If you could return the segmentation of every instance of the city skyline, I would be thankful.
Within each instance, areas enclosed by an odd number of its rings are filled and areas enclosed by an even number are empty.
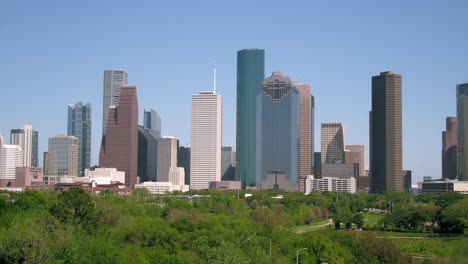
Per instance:
[[[143,8],[132,11],[142,13],[138,21],[123,25],[124,29],[142,27],[127,36],[94,35],[100,30],[89,29],[88,23],[97,24],[98,28],[118,20],[103,21],[96,13],[90,13],[90,22],[82,20],[84,8],[68,9],[58,4],[55,9],[45,6],[42,14],[35,14],[36,3],[29,8],[23,8],[20,3],[7,3],[7,12],[1,32],[9,36],[0,55],[6,57],[6,63],[0,71],[0,77],[6,81],[4,95],[16,104],[6,102],[0,109],[3,114],[0,132],[9,139],[9,130],[21,124],[30,124],[40,132],[39,153],[47,151],[47,137],[66,132],[64,110],[69,102],[78,101],[90,102],[94,109],[102,109],[102,71],[110,68],[123,69],[129,73],[129,83],[138,83],[141,109],[156,108],[165,122],[162,135],[172,135],[180,139],[182,145],[190,145],[190,95],[204,87],[209,87],[212,58],[216,57],[219,89],[224,98],[223,117],[223,146],[235,146],[235,99],[236,89],[235,52],[245,47],[257,47],[265,50],[266,66],[265,72],[280,70],[288,73],[293,81],[307,80],[311,84],[316,101],[316,116],[315,127],[322,122],[332,120],[347,124],[347,144],[366,144],[366,158],[368,154],[367,112],[370,104],[370,77],[381,71],[393,70],[404,75],[403,87],[403,167],[413,169],[414,183],[426,175],[441,178],[440,134],[445,128],[445,116],[456,116],[455,86],[468,79],[466,67],[462,62],[468,59],[467,53],[456,43],[467,43],[461,26],[466,24],[466,19],[461,14],[467,3],[433,4],[422,7],[414,3],[400,3],[389,9],[400,8],[401,18],[397,19],[385,14],[380,20],[371,13],[367,19],[368,10],[344,3],[343,10],[320,5],[296,10],[300,13],[315,10],[323,10],[323,15],[313,12],[305,19],[296,13],[297,22],[288,22],[283,25],[254,16],[255,10],[247,10],[245,22],[235,20],[233,16],[220,11],[225,10],[216,6],[213,19],[223,21],[223,25],[207,30],[213,21],[209,19],[193,23],[195,16],[204,15],[207,11],[198,14],[190,9],[180,10],[185,16],[177,23],[173,20],[168,24],[158,23],[174,13],[170,6],[156,10],[169,13],[153,20]],[[302,43],[288,44],[284,41],[272,42],[270,35],[276,31],[289,29],[304,36]],[[129,42],[154,27],[159,34],[169,34],[166,43],[148,37],[146,44]],[[98,164],[100,125],[93,127],[92,165]],[[103,43],[84,44],[71,53],[75,46],[67,41],[75,40],[69,32],[82,38],[95,37]],[[244,34],[235,29],[254,22],[265,29],[257,37],[250,33]],[[191,28],[208,28],[205,32],[177,37],[169,32],[180,32],[187,25]],[[60,23],[54,23],[56,19],[67,21],[71,29],[86,28],[76,31],[65,31]],[[379,27],[398,33],[394,40],[375,29]],[[343,16],[335,22],[319,23],[326,15]],[[174,44],[181,39],[194,41],[192,48]],[[225,41],[217,40],[206,42],[215,32],[227,37]],[[37,38],[36,45],[30,46],[27,35],[39,28],[31,37]],[[93,116],[93,124],[102,123],[102,112]],[[174,57],[164,54],[168,50],[179,50],[180,54]],[[425,111],[420,111],[426,102],[438,102]],[[44,101],[43,107],[37,109],[30,106],[39,100]],[[315,151],[319,150],[320,135],[315,133]],[[384,8],[370,2],[366,8],[376,10]],[[179,75],[192,82],[174,83]],[[350,23],[350,28],[338,29],[345,21]],[[355,37],[349,33],[358,31],[362,37]],[[115,10],[124,9],[123,4],[116,4]],[[353,11],[346,15],[345,8],[349,8]],[[53,30],[59,30],[60,34],[52,35]],[[340,112],[331,108],[340,105]],[[371,20],[376,26],[366,26]],[[34,86],[27,80],[35,80]],[[420,130],[426,131],[420,138]],[[426,12],[415,12],[422,8]],[[46,18],[49,13],[57,14]],[[35,68],[34,73],[27,68]],[[427,61],[435,62],[428,66]]]

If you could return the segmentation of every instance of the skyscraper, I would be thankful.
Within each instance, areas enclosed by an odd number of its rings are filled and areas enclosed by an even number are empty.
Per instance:
[[[237,129],[236,134],[236,144],[237,160],[236,175],[238,180],[242,181],[242,184],[246,186],[256,186],[256,166],[255,162],[256,154],[256,101],[257,96],[261,89],[261,85],[265,75],[265,52],[261,49],[244,49],[237,52],[237,104],[236,125]]]
[[[38,166],[38,132],[34,130],[31,125],[24,125],[16,129],[11,129],[10,144],[14,145],[18,145],[22,148],[23,152],[23,164],[25,167]]]
[[[345,163],[358,163],[359,165],[359,176],[365,176],[365,169],[366,171],[365,164],[365,145],[346,145],[345,158]]]
[[[446,131],[442,131],[442,178],[445,179],[453,179],[451,180],[457,179],[457,132],[456,128],[457,124],[456,117],[446,117]]]
[[[388,71],[372,77],[372,107],[370,124],[371,124],[370,146],[371,160],[371,192],[375,193],[382,192],[404,191],[404,182],[402,172],[402,80],[401,75]]]
[[[115,168],[119,171],[125,171],[125,185],[132,187],[137,183],[137,166],[138,144],[138,106],[136,86],[121,86],[120,97],[118,106],[111,106],[109,112],[109,117],[107,121],[106,132],[103,136],[100,153],[99,160],[100,167]]]
[[[300,126],[299,149],[299,191],[305,192],[305,183],[307,176],[311,175],[312,171],[313,152],[312,147],[312,124],[313,120],[312,115],[312,105],[311,88],[310,84],[302,83],[293,83],[293,86],[299,91],[300,101]]]
[[[256,184],[258,189],[282,189],[290,191],[298,190],[299,168],[300,117],[300,97],[299,92],[293,85],[290,79],[281,72],[273,72],[272,76],[265,79],[262,83],[262,89],[257,98],[257,105],[256,118],[257,122],[256,135]]]
[[[0,187],[8,186],[14,186],[15,181],[16,177],[16,167],[23,167],[23,152],[21,147],[17,145],[12,145],[2,144],[0,147]]]
[[[126,86],[128,83],[128,75],[125,71],[121,70],[104,70],[103,95],[103,121],[102,125],[103,129],[103,134],[106,134],[107,119],[109,115],[109,108],[112,106],[118,106],[122,86]]]
[[[79,139],[79,160],[78,158],[79,174],[80,176],[84,176],[84,170],[90,168],[91,150],[91,130],[92,126],[91,119],[92,109],[90,103],[83,105],[82,101],[77,103],[68,105],[68,116],[67,135],[74,136]]]
[[[143,126],[151,135],[157,139],[161,138],[161,119],[159,115],[155,110],[151,109],[148,111],[144,110],[144,119]]]
[[[79,176],[79,168],[78,164],[79,156],[79,139],[74,136],[58,135],[49,138],[48,145],[48,167],[47,169],[48,175],[61,176]]]
[[[344,127],[341,123],[331,122],[326,123],[321,123],[321,163],[325,163],[329,164],[334,163],[344,163],[345,138],[345,134]]]
[[[180,146],[178,147],[177,156],[177,167],[181,167],[184,168],[185,178],[185,185],[190,185],[190,155],[191,157],[190,151],[190,147],[188,146]]]
[[[227,146],[223,146],[221,150],[221,180],[224,181],[234,181],[235,179],[235,163],[232,162],[235,160],[232,156],[236,153],[232,151],[232,147]]]
[[[157,155],[157,182],[169,182],[169,174],[170,168],[177,167],[177,140],[173,137],[169,136],[165,136],[158,140]]]
[[[458,180],[463,181],[468,181],[468,156],[465,150],[466,144],[468,141],[468,82],[466,82],[461,84],[457,85],[457,140],[457,146],[458,158],[457,162],[458,174]]]
[[[158,143],[156,138],[151,134],[149,129],[146,129],[142,126],[138,126],[138,168],[137,173],[140,178],[140,182],[151,181],[157,181],[157,159]]]
[[[221,145],[222,113],[222,97],[213,91],[204,91],[192,96],[191,134],[191,142],[190,189],[208,189],[210,181],[221,181]]]

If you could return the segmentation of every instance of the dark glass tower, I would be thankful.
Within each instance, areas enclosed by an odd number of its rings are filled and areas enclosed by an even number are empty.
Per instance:
[[[34,167],[39,167],[38,154],[38,131],[34,130],[32,132],[32,149],[31,166]]]
[[[91,148],[91,127],[92,129],[91,117],[92,109],[89,103],[85,105],[81,102],[76,103],[68,105],[68,116],[67,135],[77,137],[79,140],[79,156],[78,165],[81,176],[84,176],[84,169],[90,168]]]
[[[458,180],[463,181],[468,181],[468,156],[465,150],[468,139],[468,82],[457,85],[457,148],[458,158],[457,162],[458,174]]]
[[[370,114],[370,124],[371,182],[371,192],[375,193],[404,191],[404,181],[402,171],[402,80],[401,75],[388,71],[386,72],[381,72],[380,75],[372,77],[372,110]]]
[[[190,185],[190,162],[191,156],[190,147],[188,146],[178,146],[177,159],[177,167],[183,167],[185,171],[185,185]]]
[[[257,124],[256,119],[256,98],[261,89],[261,85],[265,75],[265,52],[261,49],[244,49],[237,52],[237,104],[236,125],[237,129],[236,134],[236,143],[237,161],[236,178],[241,181],[244,186],[255,186],[256,184],[256,129]]]
[[[262,89],[257,98],[256,159],[256,180],[258,189],[283,189],[289,191],[294,191],[298,190],[299,167],[300,161],[299,155],[300,143],[300,92],[293,85],[290,79],[279,72],[274,72],[271,77],[265,79],[262,84]]]
[[[140,178],[140,182],[151,181],[156,181],[157,177],[157,140],[148,130],[141,126],[139,126],[138,131],[138,175]]]

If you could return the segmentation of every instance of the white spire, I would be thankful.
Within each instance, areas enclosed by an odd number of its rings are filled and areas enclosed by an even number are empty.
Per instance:
[[[214,77],[213,82],[213,93],[216,94],[216,64],[214,64],[214,74],[213,79]]]

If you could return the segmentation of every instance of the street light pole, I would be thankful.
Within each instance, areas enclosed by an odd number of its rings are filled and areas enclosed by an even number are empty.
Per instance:
[[[307,250],[307,248],[303,248],[299,250],[296,252],[296,264],[299,264],[299,252],[303,250]]]

